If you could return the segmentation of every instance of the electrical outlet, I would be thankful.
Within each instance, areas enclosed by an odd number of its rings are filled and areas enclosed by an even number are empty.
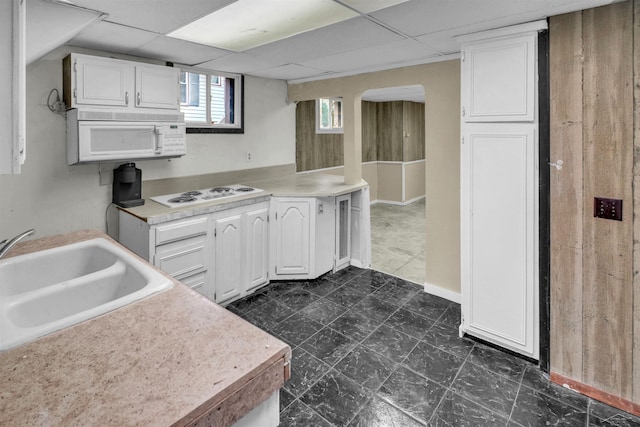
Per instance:
[[[253,157],[252,153],[250,152],[246,152],[246,161],[248,162],[252,161]]]
[[[594,200],[594,217],[613,220],[622,221],[622,200],[618,199],[611,199],[607,198],[595,197]]]

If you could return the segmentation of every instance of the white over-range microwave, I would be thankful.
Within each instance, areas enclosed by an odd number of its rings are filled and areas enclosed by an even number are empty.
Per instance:
[[[183,114],[174,112],[137,112],[110,110],[71,109],[67,111],[67,160],[69,165],[86,163],[179,157],[186,154],[186,130]]]

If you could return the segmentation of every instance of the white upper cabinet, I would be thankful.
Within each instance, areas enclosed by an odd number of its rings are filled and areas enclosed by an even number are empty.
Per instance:
[[[135,107],[154,108],[179,109],[179,76],[180,70],[172,67],[165,67],[141,65],[136,65],[135,70],[135,82],[136,92]]]
[[[179,68],[174,68],[79,54],[71,54],[63,60],[64,80],[64,100],[69,108],[77,108],[85,106],[103,106],[129,108],[154,108],[179,110]]]
[[[124,62],[111,60],[98,57],[80,56],[72,57],[72,75],[76,75],[71,98],[71,107],[91,105],[102,105],[128,107],[132,93],[131,83],[133,80],[134,68]]]
[[[536,42],[537,38],[535,33],[516,36],[489,41],[482,41],[463,45],[462,58],[462,119],[466,122],[533,122],[535,115]]]
[[[26,148],[26,125],[25,92],[26,88],[25,59],[25,0],[7,0],[0,2],[0,54],[3,59],[0,63],[0,97],[5,105],[0,120],[0,174],[18,174],[25,160]]]

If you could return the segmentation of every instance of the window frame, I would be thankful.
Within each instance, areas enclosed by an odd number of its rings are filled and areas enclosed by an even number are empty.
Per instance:
[[[192,133],[200,134],[215,133],[244,134],[244,76],[240,74],[222,72],[189,67],[180,67],[181,72],[201,74],[206,76],[205,82],[206,92],[206,123],[185,121],[187,134]],[[209,124],[211,120],[211,92],[210,88],[212,84],[211,80],[211,76],[221,76],[235,80],[233,97],[234,105],[234,123],[214,124]]]
[[[344,110],[343,105],[343,97],[323,97],[317,99],[315,104],[316,114],[316,134],[344,134],[343,121]],[[322,100],[329,100],[329,103],[336,101],[340,102],[340,127],[334,127],[332,123],[331,128],[324,128],[320,126],[322,119],[322,113],[321,104]]]

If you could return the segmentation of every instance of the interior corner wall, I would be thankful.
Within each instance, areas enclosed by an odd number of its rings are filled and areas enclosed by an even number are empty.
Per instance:
[[[302,101],[331,96],[355,97],[369,89],[384,88],[420,84],[425,88],[425,150],[426,240],[425,256],[426,260],[426,281],[428,285],[438,287],[456,294],[460,294],[460,61],[456,59],[420,65],[333,79],[289,85],[289,100],[294,101]],[[355,141],[345,141],[347,145]]]
[[[111,185],[101,185],[98,164],[66,166],[66,125],[64,116],[53,114],[46,106],[48,93],[54,88],[62,91],[62,59],[71,49],[64,47],[27,66],[26,118],[27,122],[27,156],[20,175],[0,175],[0,190],[3,200],[0,204],[0,237],[5,238],[34,227],[38,237],[92,228],[105,231],[105,213],[111,202]],[[257,78],[245,76],[245,115],[244,134],[187,134],[187,155],[178,159],[141,161],[135,163],[142,169],[143,181],[294,164],[295,160],[295,105],[287,101],[287,84],[283,81]],[[252,162],[246,162],[246,152],[252,152]],[[93,51],[77,50],[91,55]]]
[[[550,365],[552,378],[557,382],[566,383],[584,393],[640,415],[640,317],[640,246],[636,243],[640,237],[640,227],[636,218],[640,208],[639,174],[640,133],[634,117],[639,118],[640,50],[640,2],[628,1],[550,18],[550,31],[551,159],[563,161],[562,169],[551,168],[551,324]],[[594,217],[594,197],[605,197],[623,200],[622,222]]]

